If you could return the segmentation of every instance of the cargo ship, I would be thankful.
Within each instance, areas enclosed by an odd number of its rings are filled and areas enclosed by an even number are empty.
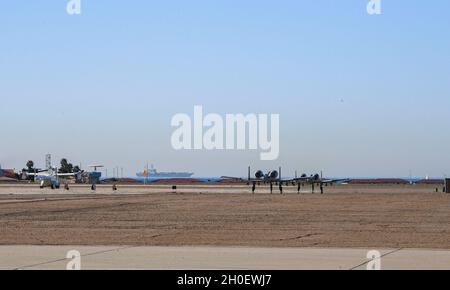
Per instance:
[[[150,169],[145,169],[141,172],[139,172],[135,175],[140,178],[159,179],[164,179],[183,178],[188,178],[192,177],[195,173],[187,172],[159,172],[155,169],[153,165],[152,165]]]

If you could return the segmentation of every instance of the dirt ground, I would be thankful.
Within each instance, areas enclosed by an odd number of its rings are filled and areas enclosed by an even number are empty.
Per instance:
[[[135,245],[158,246],[231,246],[272,247],[361,247],[450,249],[450,195],[435,192],[436,186],[358,186],[342,185],[325,188],[325,195],[313,194],[306,188],[299,196],[294,188],[286,189],[284,195],[277,194],[270,195],[267,188],[259,188],[254,196],[246,186],[179,186],[176,193],[172,192],[169,186],[119,186],[119,193],[113,194],[110,186],[100,187],[95,194],[87,187],[74,187],[69,191],[40,190],[34,186],[0,185],[0,245]]]

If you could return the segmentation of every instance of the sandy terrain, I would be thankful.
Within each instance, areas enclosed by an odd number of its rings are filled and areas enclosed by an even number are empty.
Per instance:
[[[266,189],[260,189],[254,196],[246,186],[180,186],[177,193],[172,193],[169,186],[142,187],[136,186],[119,187],[118,194],[113,194],[110,187],[99,187],[95,195],[86,187],[73,187],[69,192],[63,191],[41,190],[35,186],[10,186],[0,185],[0,245],[121,245],[154,246],[219,246],[349,248],[361,247],[450,249],[450,195],[434,192],[434,186],[343,186],[326,187],[326,195],[312,194],[306,191],[298,195],[293,187],[283,195],[276,194],[270,195]]]

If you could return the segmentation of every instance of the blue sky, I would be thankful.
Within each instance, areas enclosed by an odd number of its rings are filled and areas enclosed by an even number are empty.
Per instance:
[[[265,169],[284,167],[284,173],[325,171],[330,176],[407,176],[410,171],[417,176],[450,174],[450,130],[450,2],[446,0],[424,1],[382,0],[383,15],[369,16],[366,12],[366,0],[334,1],[330,0],[298,1],[236,0],[198,1],[116,1],[82,0],[82,15],[68,16],[65,0],[29,1],[19,0],[2,2],[0,13],[0,116],[1,125],[0,163],[4,167],[21,168],[28,158],[43,166],[45,153],[52,153],[55,160],[65,156],[75,163],[103,163],[109,167],[123,167],[127,175],[132,175],[149,161],[162,170],[193,170],[199,176],[224,175],[245,175],[247,165]],[[171,117],[178,112],[192,114],[194,105],[202,105],[207,113],[279,113],[281,122],[280,159],[270,162],[260,162],[258,152],[198,152],[174,151],[170,146]]]

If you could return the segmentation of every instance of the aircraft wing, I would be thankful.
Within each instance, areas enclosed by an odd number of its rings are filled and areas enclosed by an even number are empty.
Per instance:
[[[264,180],[262,179],[250,178],[250,179],[239,177],[222,176],[219,178],[227,180],[238,180],[244,182],[264,182]]]
[[[240,180],[244,180],[244,178],[238,177],[223,176],[219,177],[222,179],[229,179]]]
[[[27,177],[28,176],[37,176],[40,174],[36,173],[25,173]]]
[[[296,178],[291,181],[296,182],[314,183],[335,183],[348,181],[350,179],[315,179],[312,177],[299,177],[301,178]]]
[[[321,181],[324,183],[333,183],[342,182],[349,181],[349,179],[326,179]]]
[[[60,177],[63,176],[74,176],[78,174],[79,173],[60,173],[56,174]]]
[[[26,173],[27,176],[51,176],[47,173],[48,174],[34,173]],[[78,174],[79,173],[58,173],[57,175],[61,177],[62,176],[74,176]],[[55,175],[56,177],[56,174]]]
[[[24,173],[28,176],[45,176],[49,174],[45,173],[47,174],[37,173],[26,173],[28,172]]]
[[[313,180],[313,178],[311,177],[298,177],[300,178],[295,178],[290,181],[299,182],[309,182]]]
[[[294,178],[292,179],[278,179],[273,181],[276,182],[287,182],[285,183],[295,182],[299,180]]]
[[[47,172],[48,172],[48,169],[44,169],[46,170],[37,170],[36,172],[32,172],[30,173],[26,171],[22,171],[22,173],[24,173],[29,176],[36,176],[43,175],[40,173]]]

